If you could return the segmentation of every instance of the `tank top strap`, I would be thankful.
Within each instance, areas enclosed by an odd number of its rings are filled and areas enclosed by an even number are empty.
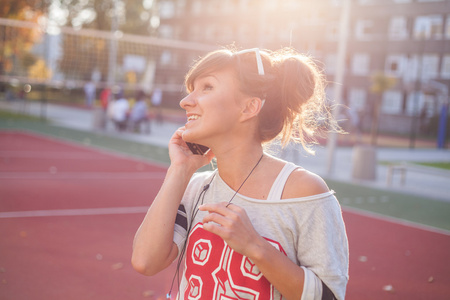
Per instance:
[[[298,168],[298,166],[293,163],[289,162],[285,164],[285,165],[277,177],[272,186],[267,199],[269,201],[276,201],[281,200],[282,194],[287,180],[290,175],[294,170]]]

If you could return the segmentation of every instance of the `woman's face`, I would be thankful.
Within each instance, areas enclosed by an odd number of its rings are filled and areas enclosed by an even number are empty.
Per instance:
[[[217,72],[209,73],[197,78],[194,83],[193,91],[180,102],[180,106],[186,110],[187,118],[186,129],[182,137],[186,141],[208,145],[209,140],[218,138],[223,140],[227,135],[232,135],[238,123],[241,108],[239,99],[243,95],[239,92],[238,83],[231,69],[227,69]]]

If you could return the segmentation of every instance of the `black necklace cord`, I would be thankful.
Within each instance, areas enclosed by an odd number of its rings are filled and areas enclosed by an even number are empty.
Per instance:
[[[228,202],[226,206],[227,207],[231,204],[232,200],[233,200],[240,190],[245,183],[256,168],[258,166],[262,159],[264,155],[264,153],[263,153],[256,164],[255,165],[248,175],[236,191],[232,197]]]
[[[192,228],[193,222],[198,212],[198,205],[200,201],[203,205],[206,192],[209,188],[211,184],[214,179],[216,174],[215,173],[209,183],[204,186],[198,197],[194,207],[192,211],[191,219],[187,232],[186,238],[184,242],[183,247],[178,259],[177,264],[177,269],[172,280],[171,287],[169,292],[166,296],[166,299],[170,299],[173,288],[174,283],[176,277],[177,279],[178,287],[180,287],[180,268],[186,251],[189,234]],[[257,162],[248,175],[236,191],[232,197],[228,202],[226,206],[227,208],[231,203],[232,201],[249,178],[261,161],[264,155],[264,152]]]

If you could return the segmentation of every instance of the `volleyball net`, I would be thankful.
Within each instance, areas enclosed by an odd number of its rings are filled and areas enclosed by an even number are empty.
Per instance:
[[[168,99],[172,97],[177,98],[183,93],[183,78],[193,61],[214,48],[213,46],[177,40],[169,40],[156,37],[125,34],[119,31],[103,31],[88,29],[75,29],[71,27],[50,27],[45,24],[9,19],[0,18],[0,83],[3,93],[7,90],[19,93],[45,89],[69,98],[81,94],[84,86],[89,82],[93,82],[98,90],[108,87],[124,90],[130,93],[140,90],[149,93],[157,89],[163,92]],[[47,96],[51,98],[52,92],[47,92]]]

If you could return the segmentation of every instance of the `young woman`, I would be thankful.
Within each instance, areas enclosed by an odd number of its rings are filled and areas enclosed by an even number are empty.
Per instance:
[[[344,299],[348,275],[348,244],[340,207],[332,192],[320,177],[298,166],[276,158],[264,152],[263,145],[279,137],[284,145],[293,140],[298,141],[306,148],[313,132],[325,123],[333,125],[325,105],[323,77],[312,60],[289,49],[272,52],[250,49],[237,52],[232,50],[220,50],[212,52],[199,61],[186,76],[187,96],[179,102],[187,115],[187,123],[175,132],[169,144],[171,163],[164,182],[136,234],[133,247],[132,264],[139,273],[153,275],[164,269],[178,258],[186,260],[177,299]],[[207,146],[210,150],[204,154],[194,155],[186,143],[195,143]],[[218,165],[215,171],[194,173],[201,167],[210,163],[214,157]]]

